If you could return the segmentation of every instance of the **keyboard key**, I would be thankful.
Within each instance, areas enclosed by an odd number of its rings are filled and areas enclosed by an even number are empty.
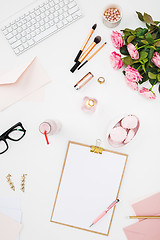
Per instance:
[[[13,47],[11,48],[16,48],[21,45],[21,41],[19,40],[17,41],[11,45]]]
[[[13,36],[14,35],[10,33],[6,35],[6,39],[8,40],[12,38]]]
[[[15,36],[13,37],[7,41],[11,44],[12,44],[17,41],[16,37]]]
[[[17,54],[20,53],[19,49],[17,48],[15,50],[14,48],[14,52]]]
[[[35,37],[36,35],[35,31],[34,33],[33,31],[31,34],[32,37]]]
[[[21,34],[17,34],[16,37],[18,40],[21,39]]]
[[[18,49],[21,51],[23,51],[24,47],[21,45]]]
[[[12,32],[13,29],[10,27],[7,29],[9,33]]]
[[[50,20],[49,24],[52,26],[56,23],[52,20]]]
[[[47,36],[48,35],[52,34],[53,33],[57,30],[57,26],[55,25],[53,26],[45,31],[46,32],[42,32],[38,35],[34,37],[35,42],[37,42],[42,39],[42,38]]]
[[[22,37],[26,36],[27,34],[27,32],[25,31],[22,32]]]
[[[61,20],[65,17],[62,15],[61,15],[59,16],[59,20]]]
[[[25,49],[29,47],[29,46],[28,42],[27,42],[23,44],[23,46]]]
[[[68,21],[65,19],[62,21],[64,25],[68,24]]]
[[[4,35],[6,36],[8,33],[9,32],[5,29],[3,32]]]
[[[63,25],[63,22],[59,22],[58,24],[57,22],[57,27],[59,28],[63,27],[64,23]]]
[[[59,10],[60,6],[59,8],[59,5],[55,5],[55,10]]]
[[[56,12],[55,11],[54,8],[51,8],[50,11],[52,13]]]
[[[76,6],[68,10],[69,14],[72,14],[79,10],[78,6]]]
[[[44,20],[46,24],[49,20],[49,18],[47,17],[45,18],[44,19]]]
[[[50,25],[47,23],[45,25],[46,30],[48,28],[49,28]]]
[[[55,23],[58,23],[59,21],[58,17],[57,19],[56,17],[54,20]]]
[[[44,22],[43,18],[40,22],[41,27],[43,24],[44,26]]]
[[[65,19],[69,22],[70,22],[74,19],[70,16],[69,16]]]
[[[21,40],[23,43],[27,41],[27,40],[24,36]]]
[[[59,3],[59,0],[54,0],[54,3],[57,4]]]
[[[70,8],[74,7],[75,5],[76,7],[76,2],[74,1],[68,4],[69,9]]]

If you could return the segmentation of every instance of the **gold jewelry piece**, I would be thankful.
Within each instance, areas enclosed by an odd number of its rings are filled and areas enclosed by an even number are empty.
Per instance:
[[[25,192],[25,179],[27,175],[28,174],[23,174],[21,178],[21,191]]]
[[[105,82],[105,78],[104,77],[100,77],[96,80],[101,84]]]
[[[7,179],[8,184],[9,182],[10,188],[14,191],[15,191],[15,187],[12,181],[11,180],[11,175],[9,173],[6,177]]]
[[[89,99],[88,101],[88,105],[91,107],[93,107],[95,105],[95,101],[93,99]]]

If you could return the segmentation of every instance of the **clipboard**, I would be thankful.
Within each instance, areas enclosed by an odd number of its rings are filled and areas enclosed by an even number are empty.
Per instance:
[[[108,236],[115,211],[115,207],[108,212],[101,220],[92,227],[89,227],[93,220],[111,204],[118,197],[127,161],[129,155],[109,150],[103,149],[98,146],[91,146],[71,141],[69,141],[68,144],[64,162],[57,191],[52,212],[50,221],[59,224],[95,233]]]

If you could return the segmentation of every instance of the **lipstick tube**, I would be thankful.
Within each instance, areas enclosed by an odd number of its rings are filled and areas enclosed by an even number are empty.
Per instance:
[[[79,90],[81,88],[95,76],[90,72],[88,73],[79,81],[75,84],[74,88],[77,90]]]

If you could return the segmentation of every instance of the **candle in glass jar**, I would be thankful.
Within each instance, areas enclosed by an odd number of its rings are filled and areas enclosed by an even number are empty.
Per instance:
[[[84,97],[82,105],[82,110],[90,112],[94,112],[96,110],[97,100],[93,98],[85,97]]]

